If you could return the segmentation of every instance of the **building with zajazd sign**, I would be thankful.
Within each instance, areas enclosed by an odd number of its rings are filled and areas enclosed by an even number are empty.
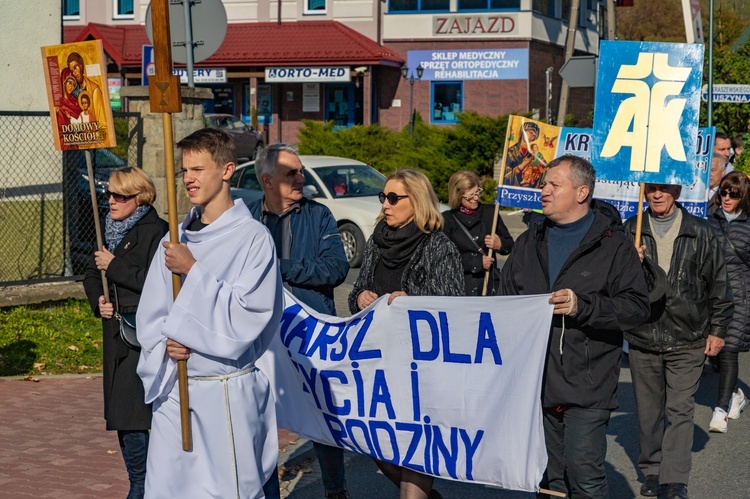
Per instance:
[[[204,103],[205,112],[231,113],[250,123],[251,108],[258,108],[259,122],[268,142],[295,142],[303,120],[334,121],[337,127],[376,123],[398,130],[408,126],[411,105],[428,124],[449,125],[457,122],[457,113],[469,109],[490,117],[508,113],[538,112],[543,120],[548,103],[547,70],[551,77],[551,109],[556,109],[561,82],[558,72],[563,63],[570,0],[281,0],[223,0],[228,22],[225,38],[215,54],[195,64],[194,85],[211,89],[215,98]],[[121,86],[142,85],[153,57],[145,27],[147,0],[63,0],[64,42],[101,38],[109,61],[108,78],[118,80]],[[581,0],[575,45],[576,55],[597,54],[601,34],[606,32],[606,0]],[[568,110],[585,125],[593,106],[593,88],[573,88],[570,94]],[[174,66],[186,85],[188,76],[183,64]],[[203,21],[193,18],[194,27]]]

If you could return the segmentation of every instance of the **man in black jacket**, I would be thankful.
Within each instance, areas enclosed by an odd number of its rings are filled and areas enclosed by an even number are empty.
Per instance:
[[[606,498],[609,494],[604,464],[606,453],[606,431],[611,412],[617,407],[616,392],[619,375],[624,330],[636,327],[646,320],[649,312],[647,287],[635,248],[624,232],[619,220],[589,208],[595,180],[594,167],[583,158],[565,155],[549,163],[542,193],[542,210],[547,219],[520,236],[501,273],[501,294],[518,295],[551,293],[550,302],[554,307],[542,397],[548,463],[542,486],[554,491],[569,493],[574,497]],[[567,490],[565,479],[567,475],[571,490]]]
[[[717,355],[724,344],[723,338],[733,313],[729,284],[722,250],[707,223],[692,215],[677,204],[682,187],[673,185],[646,184],[646,193],[649,209],[643,217],[641,255],[658,264],[667,273],[667,289],[665,297],[655,305],[649,322],[626,332],[625,336],[629,343],[629,358],[634,392],[638,409],[640,454],[637,464],[646,477],[640,492],[642,496],[657,496],[661,484],[665,486],[668,499],[688,498],[687,485],[690,472],[693,437],[694,395],[697,390],[705,357]],[[635,216],[626,222],[626,231],[634,238],[636,221]]]

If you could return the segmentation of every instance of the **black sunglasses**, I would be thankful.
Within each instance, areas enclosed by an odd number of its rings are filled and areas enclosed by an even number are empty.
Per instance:
[[[722,198],[728,195],[731,199],[738,200],[741,198],[741,194],[739,192],[731,191],[724,189],[720,189],[719,193]]]
[[[130,199],[136,196],[135,194],[133,195],[125,195],[113,192],[107,190],[105,193],[108,200],[111,195],[116,202],[121,203],[125,202]]]
[[[387,194],[381,191],[378,195],[378,199],[382,205],[388,199],[389,204],[393,206],[397,204],[400,199],[410,197],[407,195],[398,195],[395,193],[391,192]]]

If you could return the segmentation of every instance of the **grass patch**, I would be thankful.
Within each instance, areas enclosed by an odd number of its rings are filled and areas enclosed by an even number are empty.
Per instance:
[[[33,375],[102,372],[102,329],[101,320],[93,315],[87,302],[72,299],[67,301],[37,306],[23,306],[0,310],[0,376]]]
[[[0,281],[12,281],[56,275],[62,275],[64,261],[63,246],[63,223],[62,200],[58,199],[6,201],[0,202]]]

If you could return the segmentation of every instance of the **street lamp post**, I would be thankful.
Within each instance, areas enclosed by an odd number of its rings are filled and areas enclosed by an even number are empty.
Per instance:
[[[414,117],[413,100],[413,86],[415,81],[421,80],[424,70],[424,69],[420,62],[416,69],[416,78],[413,73],[411,75],[409,74],[410,70],[405,64],[401,67],[401,74],[405,80],[409,81],[410,87],[410,111],[409,132],[410,136],[413,136]]]

